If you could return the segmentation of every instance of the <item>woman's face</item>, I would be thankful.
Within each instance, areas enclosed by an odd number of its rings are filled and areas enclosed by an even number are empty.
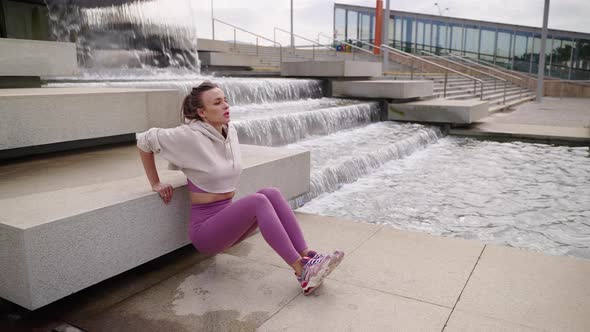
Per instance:
[[[218,127],[226,124],[230,122],[229,106],[227,103],[227,99],[223,91],[218,88],[214,88],[203,93],[202,96],[204,107],[197,110],[202,119],[213,126]]]

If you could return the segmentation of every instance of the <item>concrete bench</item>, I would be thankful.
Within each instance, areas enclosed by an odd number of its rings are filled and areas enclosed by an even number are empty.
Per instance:
[[[151,192],[143,171],[136,147],[132,145],[22,162],[0,166],[0,174],[11,174],[0,178],[0,297],[30,309],[36,309],[177,249],[190,243],[187,234],[190,209],[185,177],[181,172],[166,170],[167,163],[157,158],[157,164],[163,182],[171,183],[176,189],[172,202],[166,207],[156,193]],[[242,145],[244,170],[236,199],[266,186],[278,187],[289,200],[309,191],[310,157],[309,151]]]
[[[0,159],[7,159],[12,154],[18,154],[18,149],[70,142],[78,142],[82,145],[84,140],[111,137],[143,131],[153,126],[170,127],[177,125],[179,118],[181,95],[177,90],[106,88],[32,88],[28,89],[0,89]],[[7,158],[1,158],[7,154]]]

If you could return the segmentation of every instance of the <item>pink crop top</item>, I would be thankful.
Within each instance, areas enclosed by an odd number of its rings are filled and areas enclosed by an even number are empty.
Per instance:
[[[187,179],[187,186],[190,192],[197,193],[209,193],[201,189],[190,181],[191,180]]]

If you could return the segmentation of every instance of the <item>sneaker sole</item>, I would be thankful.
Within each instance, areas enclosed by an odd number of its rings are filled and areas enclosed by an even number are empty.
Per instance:
[[[321,285],[324,279],[330,274],[331,270],[330,266],[333,265],[333,261],[335,261],[334,257],[330,255],[327,259],[329,260],[315,275],[311,277],[304,291],[304,295],[308,295]]]
[[[336,258],[335,260],[335,264],[333,266],[332,270],[336,268],[341,262],[343,259],[345,255],[345,253],[344,252],[339,250],[335,250],[332,255],[332,256]]]
[[[331,253],[332,259],[329,264],[329,270],[328,275],[340,264],[344,257],[344,252],[337,250],[332,254]]]

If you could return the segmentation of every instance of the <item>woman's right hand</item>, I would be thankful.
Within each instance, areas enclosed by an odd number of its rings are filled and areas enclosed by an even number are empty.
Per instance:
[[[169,184],[157,183],[152,186],[152,190],[158,193],[166,205],[167,204],[168,204],[172,198],[173,194],[173,186]]]

